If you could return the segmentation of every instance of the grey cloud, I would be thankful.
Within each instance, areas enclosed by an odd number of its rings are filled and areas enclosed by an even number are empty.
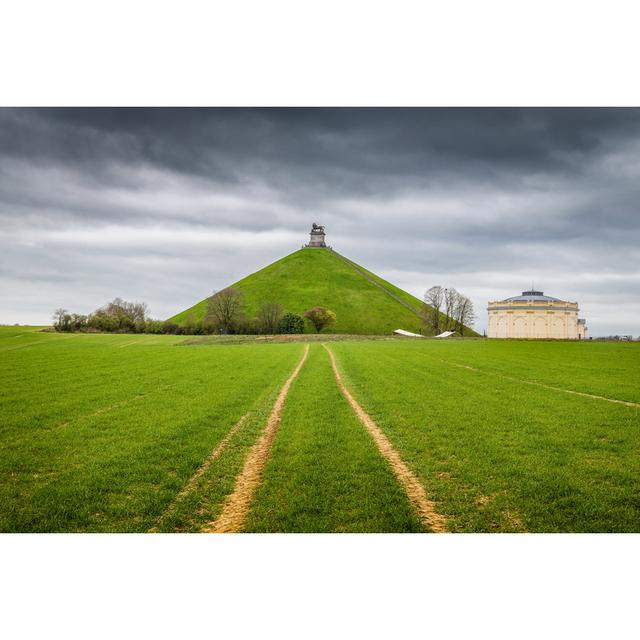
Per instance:
[[[301,246],[311,221],[324,222],[334,247],[419,295],[434,282],[453,285],[474,295],[482,329],[486,301],[528,287],[532,278],[552,294],[578,298],[595,333],[640,332],[637,321],[640,230],[640,109],[0,109],[0,277],[4,302],[0,321],[47,322],[52,309],[62,304],[85,312],[117,295],[147,300],[156,315],[165,317],[223,285]],[[621,314],[605,312],[610,299],[620,299]]]

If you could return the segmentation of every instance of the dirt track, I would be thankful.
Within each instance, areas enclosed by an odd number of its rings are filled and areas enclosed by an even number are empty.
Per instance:
[[[236,479],[234,490],[225,501],[222,511],[216,520],[210,523],[204,528],[202,532],[215,533],[229,533],[241,531],[249,511],[254,493],[262,481],[262,473],[269,458],[272,445],[278,430],[282,415],[282,410],[291,385],[299,373],[307,358],[309,350],[308,344],[301,359],[291,375],[283,386],[275,402],[265,427],[258,440],[249,451],[242,470]]]
[[[343,382],[333,354],[328,347],[324,345],[330,357],[335,377],[340,390],[372,437],[382,455],[390,465],[396,477],[404,489],[424,526],[435,533],[446,533],[447,529],[445,518],[437,512],[435,503],[429,499],[425,489],[418,479],[407,466],[380,428],[353,397]]]
[[[223,452],[231,439],[244,424],[249,414],[245,414],[240,419],[227,433],[215,448],[211,452],[170,504],[168,506],[158,519],[155,526],[148,531],[153,532],[157,532],[159,526],[175,509],[179,502],[194,489],[200,477],[209,469],[211,465]]]

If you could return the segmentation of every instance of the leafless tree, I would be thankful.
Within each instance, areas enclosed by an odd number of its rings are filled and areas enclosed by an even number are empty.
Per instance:
[[[284,311],[283,307],[278,302],[264,303],[258,310],[256,316],[256,321],[258,329],[263,333],[268,334],[275,334],[279,332],[280,323],[282,319]]]
[[[57,332],[66,331],[68,327],[71,318],[67,309],[59,308],[53,313],[54,326]]]
[[[103,308],[106,314],[120,319],[124,323],[130,323],[135,324],[136,322],[145,320],[148,310],[146,303],[128,302],[116,297],[112,302],[107,303]]]
[[[244,313],[244,296],[241,290],[231,288],[227,288],[213,294],[209,299],[207,306],[207,311],[205,317],[205,323],[213,328],[214,331],[226,334],[234,332],[243,319]]]
[[[454,287],[444,288],[443,296],[444,300],[444,312],[446,317],[445,322],[445,330],[455,330],[455,311],[459,294]]]
[[[456,331],[463,335],[465,328],[471,325],[475,319],[475,315],[472,301],[452,287],[446,288],[439,286],[433,286],[425,293],[424,300],[423,316],[428,327],[432,329],[435,336],[444,331]]]
[[[455,330],[459,332],[461,336],[464,335],[465,326],[470,326],[476,318],[472,301],[467,297],[460,293],[456,292],[456,298],[454,306],[454,312]]]
[[[434,335],[438,335],[441,331],[441,311],[444,295],[444,289],[440,286],[434,286],[425,292],[424,298],[423,317],[425,324],[433,331]]]

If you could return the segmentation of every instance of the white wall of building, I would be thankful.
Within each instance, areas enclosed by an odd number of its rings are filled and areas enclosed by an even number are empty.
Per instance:
[[[578,323],[579,309],[577,303],[553,299],[551,300],[509,300],[490,302],[488,306],[488,337],[493,338],[552,339],[585,339],[587,335],[586,325],[582,322]]]

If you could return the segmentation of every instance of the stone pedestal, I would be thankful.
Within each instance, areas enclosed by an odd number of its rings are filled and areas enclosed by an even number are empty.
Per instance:
[[[318,225],[314,223],[311,230],[310,235],[310,242],[305,246],[308,248],[317,248],[326,247],[324,226]]]
[[[315,247],[326,247],[325,236],[324,232],[318,232],[312,231],[310,234],[310,243],[306,246],[310,248]]]

